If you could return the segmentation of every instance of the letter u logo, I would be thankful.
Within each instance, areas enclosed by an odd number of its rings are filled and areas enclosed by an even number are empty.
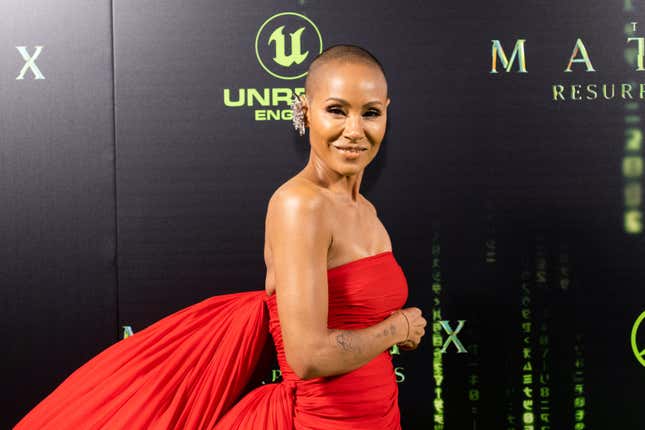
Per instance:
[[[293,63],[300,64],[307,58],[309,51],[302,53],[301,50],[301,36],[306,27],[302,27],[290,34],[291,52],[288,56],[286,50],[285,36],[283,32],[284,28],[284,24],[274,30],[271,34],[269,40],[268,44],[275,43],[275,55],[273,58],[274,61],[284,67],[290,67]]]
[[[322,38],[318,29],[311,19],[301,14],[293,12],[282,12],[268,18],[260,27],[256,35],[255,46],[256,56],[263,69],[276,78],[288,80],[297,79],[306,75],[308,66],[306,60],[310,60],[323,50]]]

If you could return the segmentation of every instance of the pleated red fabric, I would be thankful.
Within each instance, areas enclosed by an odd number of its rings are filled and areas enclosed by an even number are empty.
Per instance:
[[[155,429],[276,430],[369,429],[400,430],[398,390],[390,353],[386,350],[363,366],[347,374],[304,380],[298,378],[285,359],[275,295],[269,296],[261,290],[214,296],[178,311],[110,346],[75,371],[15,425],[14,430],[89,430],[98,429],[121,430]],[[408,294],[406,278],[390,250],[350,262],[328,270],[329,305],[328,328],[358,329],[378,323],[403,306]],[[282,381],[251,388],[250,384],[262,362],[266,364],[268,350],[275,354],[282,373]],[[270,344],[269,333],[275,348],[266,349]]]

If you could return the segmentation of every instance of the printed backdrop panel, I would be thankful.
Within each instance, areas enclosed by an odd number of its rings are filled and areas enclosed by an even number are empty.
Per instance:
[[[0,3],[0,258],[0,329],[7,343],[3,351],[2,405],[0,409],[0,428],[8,428],[67,377],[69,373],[115,340],[118,319],[116,299],[113,116],[113,99],[110,1],[71,1],[61,2],[8,0]]]
[[[595,4],[580,0],[528,3],[495,0],[483,3],[354,1],[143,1],[63,7],[38,16],[13,2],[6,6],[1,86],[3,131],[1,189],[11,204],[0,230],[8,245],[1,251],[9,268],[5,291],[13,349],[8,359],[18,375],[31,372],[29,385],[10,377],[6,393],[18,391],[14,418],[27,409],[61,376],[95,353],[110,332],[114,341],[188,305],[217,294],[264,288],[263,240],[266,203],[275,189],[305,166],[309,153],[308,136],[300,138],[292,127],[289,105],[294,95],[303,91],[307,67],[320,50],[337,43],[355,43],[372,51],[385,67],[389,90],[388,131],[376,159],[368,166],[360,191],[376,206],[410,286],[408,305],[420,307],[429,322],[422,344],[415,352],[393,351],[403,429],[488,429],[525,430],[641,428],[645,356],[642,101],[645,96],[645,41],[640,21],[645,5],[639,0],[617,0]],[[38,358],[51,349],[54,358],[44,366]],[[269,383],[281,378],[275,366],[264,381]],[[110,54],[114,55],[114,100]],[[83,16],[72,26],[67,18]]]

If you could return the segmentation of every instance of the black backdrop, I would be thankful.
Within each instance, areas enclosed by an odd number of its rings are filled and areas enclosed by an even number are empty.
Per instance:
[[[585,1],[521,3],[508,1],[474,2],[298,1],[69,1],[61,3],[7,0],[0,5],[0,231],[2,331],[7,342],[0,427],[9,427],[82,363],[123,336],[124,325],[137,331],[171,312],[215,294],[264,288],[264,213],[272,191],[306,164],[309,144],[292,130],[285,101],[271,99],[303,87],[302,69],[322,47],[345,42],[367,46],[385,65],[391,98],[388,131],[380,153],[367,170],[361,190],[376,206],[410,285],[409,306],[419,306],[433,323],[418,351],[395,356],[404,429],[578,429],[641,428],[645,368],[637,353],[645,344],[645,327],[638,330],[637,319],[645,310],[642,225],[638,220],[625,223],[626,212],[642,213],[642,144],[627,145],[627,138],[640,132],[642,99],[613,98],[553,100],[553,85],[617,84],[643,81],[626,45],[630,24],[643,16],[643,3],[633,0],[589,4]],[[276,64],[277,48],[266,40],[282,23],[286,34],[302,27],[305,60],[287,67]],[[491,73],[491,40],[499,40],[509,58],[517,39],[525,39],[527,73],[518,73],[516,59],[509,72]],[[564,73],[578,37],[583,40],[595,72],[578,63]],[[456,330],[459,319],[466,322],[457,336],[468,353],[459,353],[454,342],[440,353],[449,336],[440,319]]]

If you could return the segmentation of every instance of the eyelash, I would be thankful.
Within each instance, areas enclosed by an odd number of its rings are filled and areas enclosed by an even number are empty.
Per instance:
[[[344,114],[344,112],[340,109],[336,107],[330,107],[326,109],[329,113],[336,114]],[[368,111],[367,110],[366,114],[374,114],[367,117],[377,117],[381,115],[382,114],[378,111],[373,109]]]

